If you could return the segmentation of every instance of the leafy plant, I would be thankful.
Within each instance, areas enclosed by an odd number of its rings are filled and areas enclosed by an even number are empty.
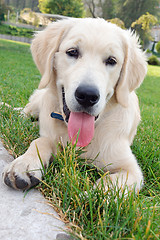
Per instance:
[[[134,22],[142,16],[147,14],[145,13],[149,12],[151,15],[159,17],[158,16],[159,12],[158,6],[160,1],[156,0],[142,0],[144,1],[136,0],[117,0],[117,14],[116,16],[120,18],[124,21],[126,27],[128,28],[131,26],[132,22]]]
[[[114,24],[115,24],[123,29],[125,29],[125,26],[123,21],[118,18],[115,18],[107,20],[108,21]]]
[[[2,24],[1,26],[0,24],[0,30],[1,34],[6,34],[14,36],[22,36],[26,37],[31,38],[33,37],[34,31],[31,29],[21,28],[11,25],[6,25]]]
[[[59,14],[61,15],[73,17],[82,17],[83,15],[84,9],[83,4],[81,0],[58,0],[60,1],[54,0],[39,0],[39,7],[42,12],[45,13]]]
[[[144,14],[137,19],[137,20],[130,25],[132,26],[130,27],[135,28],[140,35],[143,42],[143,49],[145,44],[148,40],[152,40],[151,32],[150,31],[152,26],[156,24],[158,21],[156,17],[151,14],[147,12],[145,13],[147,14]],[[136,27],[137,25],[141,28],[140,29]]]
[[[159,54],[160,52],[160,40],[156,45],[156,49]]]
[[[148,64],[153,65],[158,65],[159,66],[160,65],[160,61],[158,59],[155,55],[153,55],[149,57],[148,60]]]

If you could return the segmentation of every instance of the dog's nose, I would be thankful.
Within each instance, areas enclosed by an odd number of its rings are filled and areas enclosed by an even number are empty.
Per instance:
[[[87,85],[81,85],[76,89],[75,93],[75,97],[78,102],[78,103],[84,107],[90,107],[94,105],[99,101],[100,95],[98,89],[96,87]]]

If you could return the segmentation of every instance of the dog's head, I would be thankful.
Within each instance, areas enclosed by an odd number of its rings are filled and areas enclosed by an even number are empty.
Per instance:
[[[107,22],[102,19],[70,19],[57,22],[50,25],[43,31],[38,34],[33,41],[31,49],[33,57],[42,76],[39,88],[43,88],[47,87],[56,88],[58,93],[61,109],[67,123],[69,120],[69,131],[73,137],[79,127],[84,132],[83,139],[92,138],[91,134],[94,123],[103,110],[113,94],[116,96],[117,102],[124,107],[128,107],[129,94],[141,84],[147,71],[147,66],[144,54],[140,49],[138,42],[137,37],[130,32],[121,29],[115,25]],[[86,143],[80,145],[88,145]]]

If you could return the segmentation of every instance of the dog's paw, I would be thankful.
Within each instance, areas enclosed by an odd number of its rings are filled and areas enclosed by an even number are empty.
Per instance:
[[[18,190],[26,190],[37,185],[38,185],[42,176],[41,166],[40,161],[36,163],[34,159],[31,162],[31,159],[25,159],[25,156],[21,155],[23,156],[21,156],[13,161],[13,162],[6,166],[5,170],[4,168],[3,177],[4,183],[8,186]]]

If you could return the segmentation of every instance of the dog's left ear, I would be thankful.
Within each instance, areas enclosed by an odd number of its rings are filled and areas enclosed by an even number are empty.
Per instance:
[[[139,41],[138,43],[138,38],[134,33],[133,35],[130,31],[126,31],[123,39],[124,41],[124,48],[125,56],[119,80],[116,89],[116,96],[117,100],[122,106],[126,107],[128,106],[129,94],[134,90],[139,87],[143,80],[147,72],[147,65],[146,58],[144,53],[140,48]]]
[[[39,70],[42,76],[39,86],[39,89],[44,88],[49,84],[54,81],[54,80],[56,73],[55,73],[53,68],[54,54],[58,51],[60,43],[65,34],[66,33],[67,33],[74,23],[74,20],[70,20],[66,19],[68,20],[63,20],[56,22],[54,22],[46,27],[46,29],[38,33],[33,40],[31,45],[31,49],[32,55],[37,67]]]

